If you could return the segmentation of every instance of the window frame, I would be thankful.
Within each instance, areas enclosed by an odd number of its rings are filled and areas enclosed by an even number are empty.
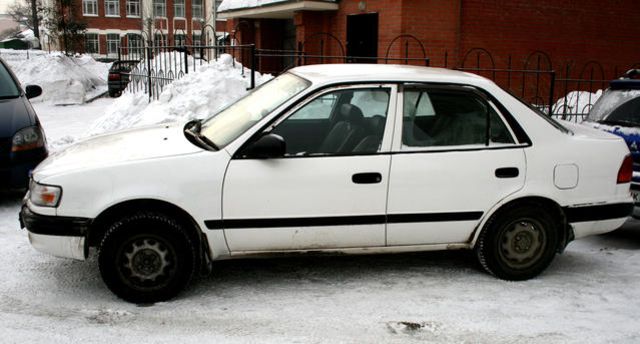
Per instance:
[[[83,16],[88,17],[96,17],[99,15],[98,10],[98,0],[82,0],[82,12]],[[92,5],[93,9],[96,13],[92,13],[88,11],[89,5]]]
[[[85,52],[91,54],[100,54],[99,34],[97,33],[88,32],[86,33],[85,34]],[[90,46],[90,42],[96,45],[92,47],[96,47],[95,51],[91,51],[87,48]],[[96,39],[89,39],[90,36]]]
[[[126,0],[126,5],[125,3],[126,9],[126,17],[131,18],[140,18],[140,9],[141,1],[139,0]],[[135,13],[132,12],[134,11],[129,11],[134,8],[136,9]]]
[[[121,44],[121,38],[120,34],[116,33],[107,33],[106,36],[106,55],[115,54],[117,55]],[[114,43],[112,42],[116,41],[116,47],[115,52],[111,52],[110,49],[110,43]],[[110,40],[110,36],[117,36],[117,42],[114,38]]]
[[[152,13],[154,18],[160,17],[161,18],[166,18],[167,16],[167,1],[165,0],[152,0],[152,9],[153,7]],[[161,12],[157,9],[162,9],[162,10],[161,14],[157,12]]]
[[[204,11],[203,13],[204,7],[204,1],[202,0],[192,0],[191,3],[192,10],[191,17],[193,19],[203,19],[204,17]],[[198,8],[199,15],[196,15],[196,8]]]
[[[118,0],[104,0],[105,17],[120,17],[120,1]],[[110,6],[115,10],[115,14],[109,14],[109,10]]]
[[[530,143],[521,141],[507,118],[510,114],[504,112],[505,108],[483,90],[478,89],[474,86],[461,84],[413,83],[403,83],[398,92],[396,120],[394,128],[394,140],[393,144],[394,152],[404,153],[423,152],[471,151],[516,148],[520,148],[530,146]],[[485,144],[448,145],[440,146],[407,146],[403,144],[404,92],[410,90],[415,90],[418,89],[429,93],[429,90],[448,91],[459,93],[467,93],[476,97],[483,102],[486,107],[495,111],[499,119],[506,128],[514,143],[496,143],[492,145],[490,141],[490,124],[486,127],[486,132]]]
[[[174,14],[174,18],[186,18],[186,1],[184,0],[174,0],[173,2]],[[178,8],[181,8],[182,14],[183,15],[177,15],[176,13],[178,12]],[[180,3],[177,1],[181,1]]]
[[[345,153],[299,156],[285,156],[278,159],[315,158],[342,157],[389,154],[391,150],[394,132],[394,121],[397,116],[397,104],[399,92],[399,85],[395,83],[374,82],[376,83],[349,83],[336,85],[332,85],[307,93],[292,106],[276,116],[273,120],[258,130],[247,140],[241,145],[234,155],[233,159],[255,159],[251,157],[242,157],[241,153],[251,144],[264,135],[270,133],[280,124],[296,113],[300,109],[311,103],[316,99],[337,91],[356,89],[389,89],[389,100],[384,131],[379,151],[372,153]]]

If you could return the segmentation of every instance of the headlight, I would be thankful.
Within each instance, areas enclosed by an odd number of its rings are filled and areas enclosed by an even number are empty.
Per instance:
[[[39,148],[44,146],[45,142],[43,133],[38,126],[30,126],[32,127],[27,127],[20,130],[13,136],[12,143],[12,152],[16,152],[21,151]]]
[[[30,200],[34,205],[46,207],[56,207],[59,203],[62,192],[62,188],[58,186],[46,185],[40,184],[36,182],[32,181],[30,186],[30,190],[29,194]]]

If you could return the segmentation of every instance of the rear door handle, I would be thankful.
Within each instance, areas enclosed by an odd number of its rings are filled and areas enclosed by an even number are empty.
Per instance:
[[[515,167],[502,167],[504,168],[499,168],[495,170],[495,176],[498,178],[514,178],[519,176],[519,169]]]
[[[380,173],[374,172],[371,172],[367,173],[357,173],[352,176],[352,179],[353,183],[360,184],[372,184],[379,183],[382,181],[382,177]]]

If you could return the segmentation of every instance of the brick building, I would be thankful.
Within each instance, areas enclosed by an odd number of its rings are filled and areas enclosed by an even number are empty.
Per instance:
[[[216,32],[221,35],[225,28],[225,21],[217,21],[215,26],[213,6],[219,5],[221,1],[207,0],[75,0],[73,15],[88,24],[85,39],[85,51],[97,56],[114,58],[118,56],[118,47],[127,47],[129,51],[134,51],[143,46],[143,40],[150,40],[159,45],[169,45],[198,44],[202,43],[213,44],[205,41],[204,34],[210,42],[213,36],[214,27]]]
[[[596,0],[536,0],[342,0],[338,1],[298,0],[239,1],[224,0],[220,8],[219,17],[228,19],[227,28],[241,44],[255,43],[257,48],[302,51],[307,55],[378,57],[395,58],[399,57],[428,58],[432,66],[463,67],[506,69],[554,69],[566,78],[577,77],[590,71],[592,79],[609,79],[634,66],[640,67],[640,53],[633,42],[640,36],[640,17],[633,14],[638,6],[636,0],[622,0],[611,2]],[[292,60],[278,61],[262,57],[260,67],[264,70],[275,70],[285,67]],[[325,58],[321,62],[343,62],[338,58]],[[356,61],[385,62],[384,59],[373,60],[351,59]],[[424,61],[410,61],[415,64]]]

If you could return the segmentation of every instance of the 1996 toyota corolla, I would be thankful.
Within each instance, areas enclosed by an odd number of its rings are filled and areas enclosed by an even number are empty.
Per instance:
[[[559,124],[533,110],[486,79],[467,73],[423,67],[349,64],[298,67],[270,81],[212,117],[184,124],[146,127],[88,139],[48,158],[36,169],[20,217],[34,248],[57,256],[86,259],[92,246],[98,248],[99,269],[106,284],[117,296],[132,302],[151,302],[173,298],[211,260],[300,252],[383,253],[472,248],[486,271],[504,280],[526,280],[541,273],[572,239],[617,229],[634,208],[629,189],[633,163],[622,138],[578,125]]]

